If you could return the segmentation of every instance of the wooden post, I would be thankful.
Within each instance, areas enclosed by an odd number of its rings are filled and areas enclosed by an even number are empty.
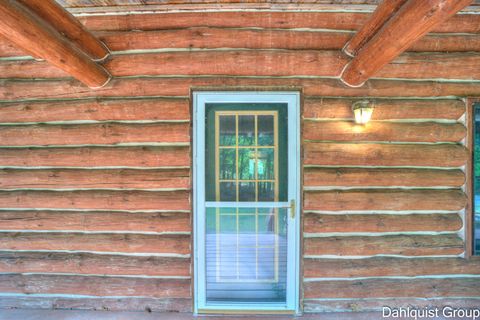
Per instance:
[[[375,11],[370,18],[365,24],[346,45],[343,50],[346,54],[352,57],[356,55],[363,45],[369,41],[378,31],[400,8],[407,0],[383,0],[378,6]]]
[[[17,0],[22,4],[36,14],[45,21],[52,25],[53,27],[67,38],[76,44],[79,48],[90,56],[93,60],[103,60],[109,55],[109,51],[107,47],[84,27],[77,19],[54,0]]]
[[[381,29],[377,32],[373,38],[364,45],[357,55],[345,68],[341,76],[341,80],[346,84],[353,87],[359,87],[379,70],[403,52],[414,42],[430,31],[438,24],[443,22],[460,10],[470,4],[473,0],[408,0],[398,11],[393,17],[389,19]]]
[[[96,88],[104,86],[110,79],[109,73],[101,66],[91,60],[89,56],[79,49],[57,31],[50,25],[16,1],[12,0],[5,0],[0,2],[0,33],[18,46],[32,54],[33,56],[43,58],[52,64],[65,71],[91,88]]]
[[[473,205],[474,203],[474,196],[473,184],[475,171],[474,170],[473,151],[475,147],[474,139],[475,135],[474,128],[474,124],[475,118],[474,114],[475,108],[474,106],[478,99],[474,99],[468,98],[466,104],[465,122],[467,129],[467,136],[465,140],[465,145],[468,153],[467,162],[465,169],[465,192],[468,199],[465,210],[465,228],[466,232],[465,247],[465,257],[470,258],[475,254],[474,239],[475,236],[474,229],[475,214]]]

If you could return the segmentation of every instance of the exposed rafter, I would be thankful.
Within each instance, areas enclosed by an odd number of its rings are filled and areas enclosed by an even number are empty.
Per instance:
[[[51,25],[64,36],[76,44],[79,48],[90,56],[93,60],[103,60],[109,55],[109,51],[107,47],[91,33],[70,13],[54,0],[16,0],[18,1]]]
[[[394,14],[407,0],[387,0],[380,3],[375,11],[367,22],[355,35],[347,44],[344,48],[345,53],[350,56],[355,56],[364,44],[367,43]]]
[[[44,59],[59,68],[65,71],[91,88],[96,88],[101,87],[109,81],[110,77],[109,73],[101,66],[95,62],[86,54],[64,36],[51,25],[29,9],[17,1],[11,0],[0,1],[0,34],[7,38],[18,46],[36,57]]]
[[[341,76],[341,80],[346,84],[353,87],[359,87],[385,65],[389,63],[408,48],[412,44],[439,24],[443,22],[468,5],[473,1],[471,0],[408,0],[378,31],[369,41],[362,46],[351,62],[347,64]],[[376,14],[372,16],[375,18]]]

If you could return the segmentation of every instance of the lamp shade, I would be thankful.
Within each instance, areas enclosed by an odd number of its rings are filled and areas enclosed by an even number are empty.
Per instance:
[[[353,104],[352,106],[352,110],[354,114],[355,118],[355,122],[359,124],[364,124],[370,121],[374,108],[372,103],[371,102],[366,100],[361,100],[363,101],[358,101]]]

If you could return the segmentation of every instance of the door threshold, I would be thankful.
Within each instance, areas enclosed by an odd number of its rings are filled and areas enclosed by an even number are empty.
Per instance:
[[[253,310],[231,309],[199,309],[196,315],[203,315],[201,316],[208,315],[248,315],[299,315],[293,310]]]

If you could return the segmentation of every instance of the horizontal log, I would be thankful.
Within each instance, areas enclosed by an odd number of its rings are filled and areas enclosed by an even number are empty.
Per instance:
[[[191,232],[190,217],[190,213],[186,212],[137,212],[133,213],[123,212],[108,212],[103,211],[99,212],[67,211],[14,211],[2,210],[0,213],[0,230],[54,230],[93,231],[115,232],[122,231],[145,232]]]
[[[427,308],[432,309],[436,307],[442,309],[442,306],[449,306],[453,308],[476,308],[478,305],[478,298],[453,298],[445,297],[440,299],[408,298],[399,297],[397,298],[386,298],[338,299],[304,299],[304,313],[331,312],[381,312],[384,306],[389,306],[392,308],[405,308],[405,306],[414,306],[419,309]]]
[[[5,208],[15,208],[34,209],[38,208],[53,209],[80,209],[103,210],[168,210],[172,211],[179,210],[190,210],[189,195],[189,191],[163,191],[159,192],[143,191],[0,191],[0,207]]]
[[[463,53],[457,53],[445,54],[428,52],[430,53],[405,53],[397,57],[375,73],[375,77],[380,78],[406,78],[429,79],[433,78],[450,79],[479,80],[480,74],[473,71],[480,61],[480,54],[475,52]]]
[[[0,288],[1,292],[32,294],[67,294],[101,296],[138,296],[164,298],[190,298],[190,280],[186,279],[153,279],[121,277],[81,276],[59,275],[31,275],[9,274],[2,274],[0,277]]]
[[[112,148],[90,147],[85,147],[81,148],[6,148],[0,149],[0,166],[31,167],[115,167],[119,166],[132,167],[165,167],[186,166],[190,166],[190,155],[188,147],[130,147]]]
[[[372,115],[372,120],[427,119],[433,119],[458,120],[463,116],[466,110],[465,103],[460,100],[440,100],[436,99],[428,100],[410,100],[376,99],[374,102],[375,109]],[[317,98],[308,98],[304,100],[304,118],[331,119],[345,119],[354,120],[354,116],[352,110],[352,104],[357,100],[347,99]]]
[[[208,48],[212,49],[223,48],[277,49],[314,50],[340,50],[352,36],[354,32],[342,31],[335,31],[268,29],[250,29],[195,27],[185,29],[176,29],[144,31],[110,32],[100,32],[96,35],[105,42],[112,51],[134,50],[143,50],[163,48]],[[476,34],[429,34],[413,44],[407,51],[418,52],[469,52],[480,51],[480,36]],[[0,48],[6,47],[6,52],[11,56],[22,55],[22,52],[11,51],[7,43],[0,42]]]
[[[207,48],[211,49],[222,48],[278,49],[311,50],[340,50],[352,36],[353,32],[293,30],[245,29],[226,29],[202,27],[194,27],[186,29],[178,29],[143,31],[117,32],[101,32],[96,34],[114,51],[131,50],[143,50],[163,48]],[[476,34],[429,34],[414,43],[407,51],[416,52],[469,52],[480,51],[480,37]],[[5,47],[8,56],[23,55],[20,51],[13,51],[7,43],[0,42],[0,48]]]
[[[134,124],[106,123],[108,124],[48,125],[44,125],[0,126],[0,146],[34,146],[57,145],[102,145],[128,143],[132,144],[137,143],[186,143],[190,142],[189,123]]]
[[[94,91],[87,89],[79,82],[75,80],[50,80],[32,82],[23,80],[0,80],[0,100],[41,99],[48,98],[52,99],[67,98],[145,96],[188,96],[192,87],[221,87],[226,90],[237,90],[239,86],[245,89],[273,89],[283,88],[296,89],[301,87],[305,96],[364,97],[370,96],[378,98],[385,97],[430,97],[473,96],[477,95],[480,89],[480,83],[474,82],[446,82],[424,81],[388,80],[369,80],[368,85],[358,88],[349,88],[336,79],[320,78],[277,78],[226,77],[222,76],[206,77],[140,77],[112,79],[108,86]]]
[[[49,310],[58,309],[72,309],[85,311],[90,310],[98,314],[97,310],[122,311],[139,311],[144,312],[147,310],[154,312],[192,312],[192,298],[146,298],[136,297],[92,298],[60,296],[29,296],[29,295],[13,297],[8,295],[0,296],[0,308],[11,309],[37,309],[36,315],[40,313],[39,309],[45,309]]]
[[[341,143],[304,143],[304,165],[358,165],[381,166],[414,166],[423,167],[427,166],[440,167],[459,167],[465,164],[467,160],[467,155],[466,150],[463,146],[457,145],[437,145],[383,144],[363,144]]]
[[[4,169],[0,169],[0,189],[27,189],[31,188],[40,189],[185,189],[190,188],[190,178],[189,169],[133,170],[129,169],[92,170],[60,169],[38,170]]]
[[[312,30],[258,29],[254,28],[250,29],[201,27],[197,26],[185,29],[168,29],[145,31],[119,31],[97,32],[96,35],[113,51],[138,50],[144,50],[164,48],[206,48],[211,49],[226,48],[275,49],[310,50],[341,50],[354,33],[350,31],[326,31]],[[471,52],[480,51],[480,37],[476,34],[431,34],[424,37],[409,47],[407,51],[418,52]],[[7,39],[0,38],[0,57],[6,57],[25,56],[25,52],[11,44]]]
[[[304,259],[304,274],[305,278],[320,278],[325,277],[329,278],[338,277],[370,277],[393,276],[417,276],[463,274],[480,274],[480,261],[472,259],[456,258],[406,258],[384,257],[372,257],[374,258],[356,259],[322,259],[308,258]]]
[[[0,70],[5,73],[5,78],[24,78],[28,79],[43,78],[66,78],[70,77],[67,71],[62,70],[48,62],[43,60],[39,61],[33,60],[7,60],[0,62]],[[101,87],[100,85],[97,87]]]
[[[427,190],[377,189],[372,190],[316,191],[306,192],[304,196],[304,210],[339,211],[350,210],[354,211],[361,210],[386,210],[391,211],[426,210],[445,210],[453,211],[462,210],[467,203],[466,196],[461,190]]]
[[[146,30],[186,28],[198,26],[223,27],[231,27],[288,28],[330,29],[347,30],[358,30],[369,19],[370,13],[358,12],[314,12],[310,11],[296,12],[277,11],[229,12],[204,12],[200,15],[194,12],[181,12],[121,15],[94,15],[78,16],[79,20],[90,30],[96,31],[101,30],[117,31],[122,30]],[[443,24],[436,27],[433,32],[480,33],[480,18],[474,14],[461,14],[451,18]]]
[[[406,51],[417,52],[475,52],[479,51],[480,39],[476,33],[468,34],[440,34],[428,34],[412,44]]]
[[[125,30],[145,30],[168,29],[186,28],[198,26],[223,27],[241,27],[278,28],[309,28],[332,29],[345,29],[353,30],[357,29],[367,20],[369,15],[364,13],[347,13],[333,14],[329,12],[277,12],[273,11],[263,12],[202,12],[201,18],[198,14],[191,12],[133,15],[125,16],[120,15],[91,17],[87,16],[81,16],[77,18],[90,30],[108,30],[112,31]],[[472,21],[468,21],[468,24],[475,23]]]
[[[121,55],[114,56],[106,62],[105,66],[113,76],[164,75],[228,75],[251,76],[284,76],[293,75],[326,76],[339,76],[342,67],[347,61],[339,51],[253,51],[249,50],[229,51],[222,50],[220,51],[203,51],[169,52]],[[23,60],[19,61],[0,61],[0,71],[3,78],[54,78],[69,77],[66,73],[44,62],[39,62],[32,60]]]
[[[0,252],[0,272],[21,273],[66,273],[89,274],[128,275],[159,276],[183,276],[185,277],[190,275],[190,258],[165,257],[151,256],[126,256],[118,255],[81,253],[41,252]]]
[[[0,118],[2,123],[40,122],[63,121],[125,121],[148,120],[152,121],[165,120],[190,120],[189,102],[185,99],[177,99],[155,98],[153,99],[132,99],[112,100],[96,99],[65,101],[31,102],[16,102],[9,104],[0,104]]]
[[[403,123],[371,122],[364,125],[359,125],[352,121],[324,121],[320,122],[312,121],[304,121],[303,136],[306,140],[327,141],[383,141],[406,142],[460,142],[466,137],[466,129],[461,123],[450,124],[431,122]]]
[[[341,233],[356,232],[403,232],[426,231],[456,231],[462,228],[463,224],[461,217],[457,214],[410,214],[406,215],[378,214],[368,214],[336,215],[328,214],[306,213],[303,218],[304,232],[311,233],[337,232]]]
[[[464,250],[464,244],[462,239],[456,234],[449,234],[445,235],[397,235],[375,236],[339,236],[325,237],[305,238],[304,243],[304,250],[305,255],[326,255],[349,256],[359,256],[382,255],[388,254],[410,256],[439,255],[456,255],[461,254]]]
[[[389,187],[393,186],[400,187],[461,187],[465,182],[465,173],[461,170],[404,169],[377,168],[373,169],[369,168],[304,168],[304,186],[309,187]]]
[[[346,58],[337,51],[214,51],[201,52],[185,52],[131,55],[120,55],[113,58],[106,64],[107,69],[115,76],[148,75],[226,75],[249,76],[338,76],[347,62]],[[436,54],[417,54],[409,53],[401,56],[384,67],[376,76],[382,78],[401,78],[424,79],[440,78],[447,79],[480,79],[480,74],[475,67],[480,63],[480,54],[476,53]],[[24,77],[15,73],[21,72],[22,66],[16,66],[14,75],[2,69],[3,64],[0,64],[0,71],[7,77]],[[24,76],[28,77],[37,74],[37,70],[28,70]],[[39,65],[42,63],[34,62],[33,64]],[[239,63],[242,67],[238,68]],[[45,69],[53,69],[49,67]]]
[[[106,62],[105,66],[114,77],[147,75],[151,76],[166,75],[222,75],[245,76],[317,76],[334,77],[339,76],[348,60],[339,51],[273,50],[234,50],[230,51],[221,50],[217,51],[191,51],[125,54],[114,56]],[[417,53],[408,53],[404,54],[385,66],[375,77],[380,78],[431,79],[438,78],[446,79],[480,80],[480,74],[475,67],[480,63],[480,54],[473,52],[467,53]],[[30,60],[10,61],[0,61],[0,71],[3,78],[56,78],[69,77],[66,73],[44,62]]]
[[[480,279],[464,277],[466,278],[428,279],[376,279],[336,281],[305,282],[304,286],[306,299],[317,298],[373,298],[414,297],[423,298],[446,297],[478,297],[480,293]]]
[[[100,32],[96,35],[105,42],[112,51],[137,50],[143,50],[163,48],[238,48],[261,49],[284,49],[307,50],[330,50],[341,49],[353,34],[353,32],[321,31],[274,29],[241,29],[231,28],[227,29],[203,27],[193,27],[185,29],[169,29],[146,31],[108,32]]]
[[[81,233],[49,233],[7,232],[0,232],[0,249],[5,250],[71,250],[84,251],[107,252],[138,253],[186,254],[190,254],[190,237],[187,235],[176,235],[124,234],[112,233],[108,234],[100,233],[91,234]]]

